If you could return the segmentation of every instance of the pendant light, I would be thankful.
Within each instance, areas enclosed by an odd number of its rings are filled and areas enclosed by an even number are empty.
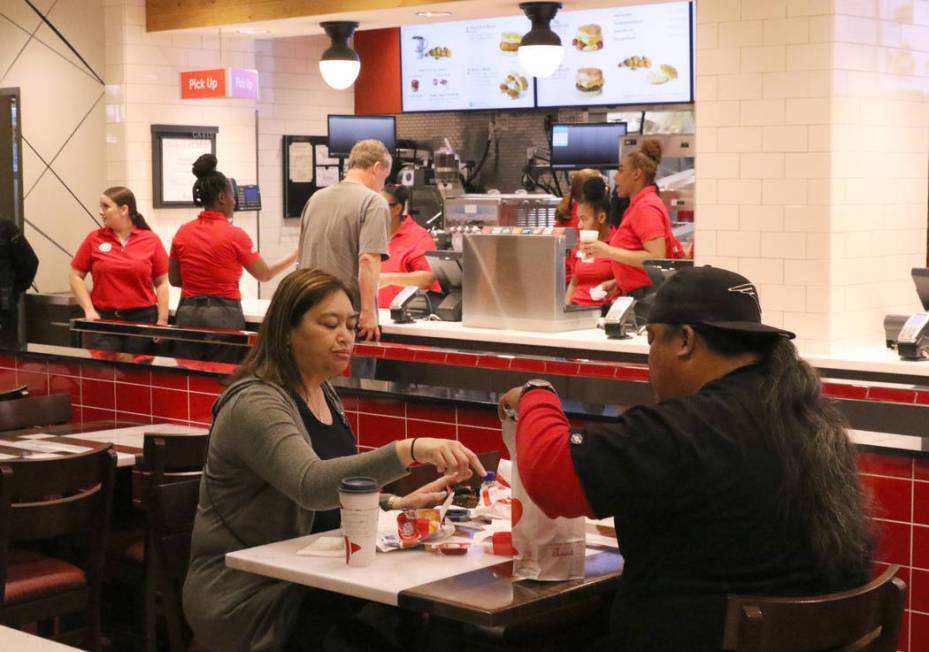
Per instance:
[[[526,2],[518,4],[532,23],[532,29],[522,37],[518,51],[519,61],[525,69],[536,78],[547,78],[557,70],[564,57],[564,50],[559,37],[550,27],[550,22],[562,6],[561,2]]]
[[[348,45],[348,41],[355,29],[359,26],[359,22],[345,21],[328,21],[319,24],[330,38],[331,46],[323,52],[319,64],[319,68],[324,81],[331,87],[338,90],[346,89],[354,83],[360,71],[360,60],[356,52]]]

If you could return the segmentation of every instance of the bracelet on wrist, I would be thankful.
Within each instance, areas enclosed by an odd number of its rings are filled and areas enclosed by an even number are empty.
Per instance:
[[[415,444],[418,438],[414,437],[411,443],[410,454],[411,458],[414,463],[418,463],[418,461],[415,456],[414,452]]]

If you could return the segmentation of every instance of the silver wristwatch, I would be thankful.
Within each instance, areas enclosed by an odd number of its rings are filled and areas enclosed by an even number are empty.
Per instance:
[[[553,393],[557,394],[556,390],[549,381],[542,379],[531,379],[525,383],[520,394],[520,400],[529,391],[536,389],[544,389]]]

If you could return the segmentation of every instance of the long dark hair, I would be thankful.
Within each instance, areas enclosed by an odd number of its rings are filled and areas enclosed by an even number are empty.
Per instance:
[[[257,343],[240,366],[230,381],[234,382],[248,376],[253,376],[293,391],[298,391],[302,383],[299,371],[290,348],[289,340],[291,331],[298,326],[307,312],[334,293],[342,291],[351,299],[352,295],[344,283],[330,274],[314,269],[300,269],[290,273],[281,281],[272,298],[266,315],[260,327]]]
[[[192,190],[194,204],[209,209],[215,207],[219,194],[228,190],[229,184],[227,177],[217,170],[217,158],[212,154],[203,154],[193,163],[192,172],[197,178]]]
[[[105,189],[103,193],[119,207],[127,205],[129,218],[134,226],[143,230],[151,230],[144,218],[137,210],[136,198],[131,190],[123,186],[116,186]]]
[[[849,570],[862,568],[873,549],[875,536],[871,524],[871,506],[859,483],[854,446],[848,438],[845,420],[834,403],[823,396],[820,379],[810,365],[800,358],[794,344],[778,335],[736,334],[697,324],[694,329],[702,338],[710,350],[729,356],[751,352],[760,353],[766,379],[762,394],[768,443],[782,462],[785,472],[782,493],[796,499],[782,501],[785,512],[799,518],[820,567],[831,577],[840,577]]]

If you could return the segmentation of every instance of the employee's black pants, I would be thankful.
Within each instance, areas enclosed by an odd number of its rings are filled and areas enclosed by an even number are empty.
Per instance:
[[[83,338],[83,347],[113,352],[121,352],[139,355],[149,355],[154,353],[154,341],[149,337],[128,336],[90,333],[84,333]],[[151,324],[157,323],[157,307],[153,306],[129,309],[118,309],[114,310],[97,308],[98,313],[102,319]]]
[[[206,295],[182,297],[178,306],[175,317],[175,324],[181,327],[243,330],[246,324],[240,301],[223,297]],[[239,363],[246,352],[245,347],[241,347],[216,344],[203,344],[188,342],[175,342],[174,357],[218,362]]]

